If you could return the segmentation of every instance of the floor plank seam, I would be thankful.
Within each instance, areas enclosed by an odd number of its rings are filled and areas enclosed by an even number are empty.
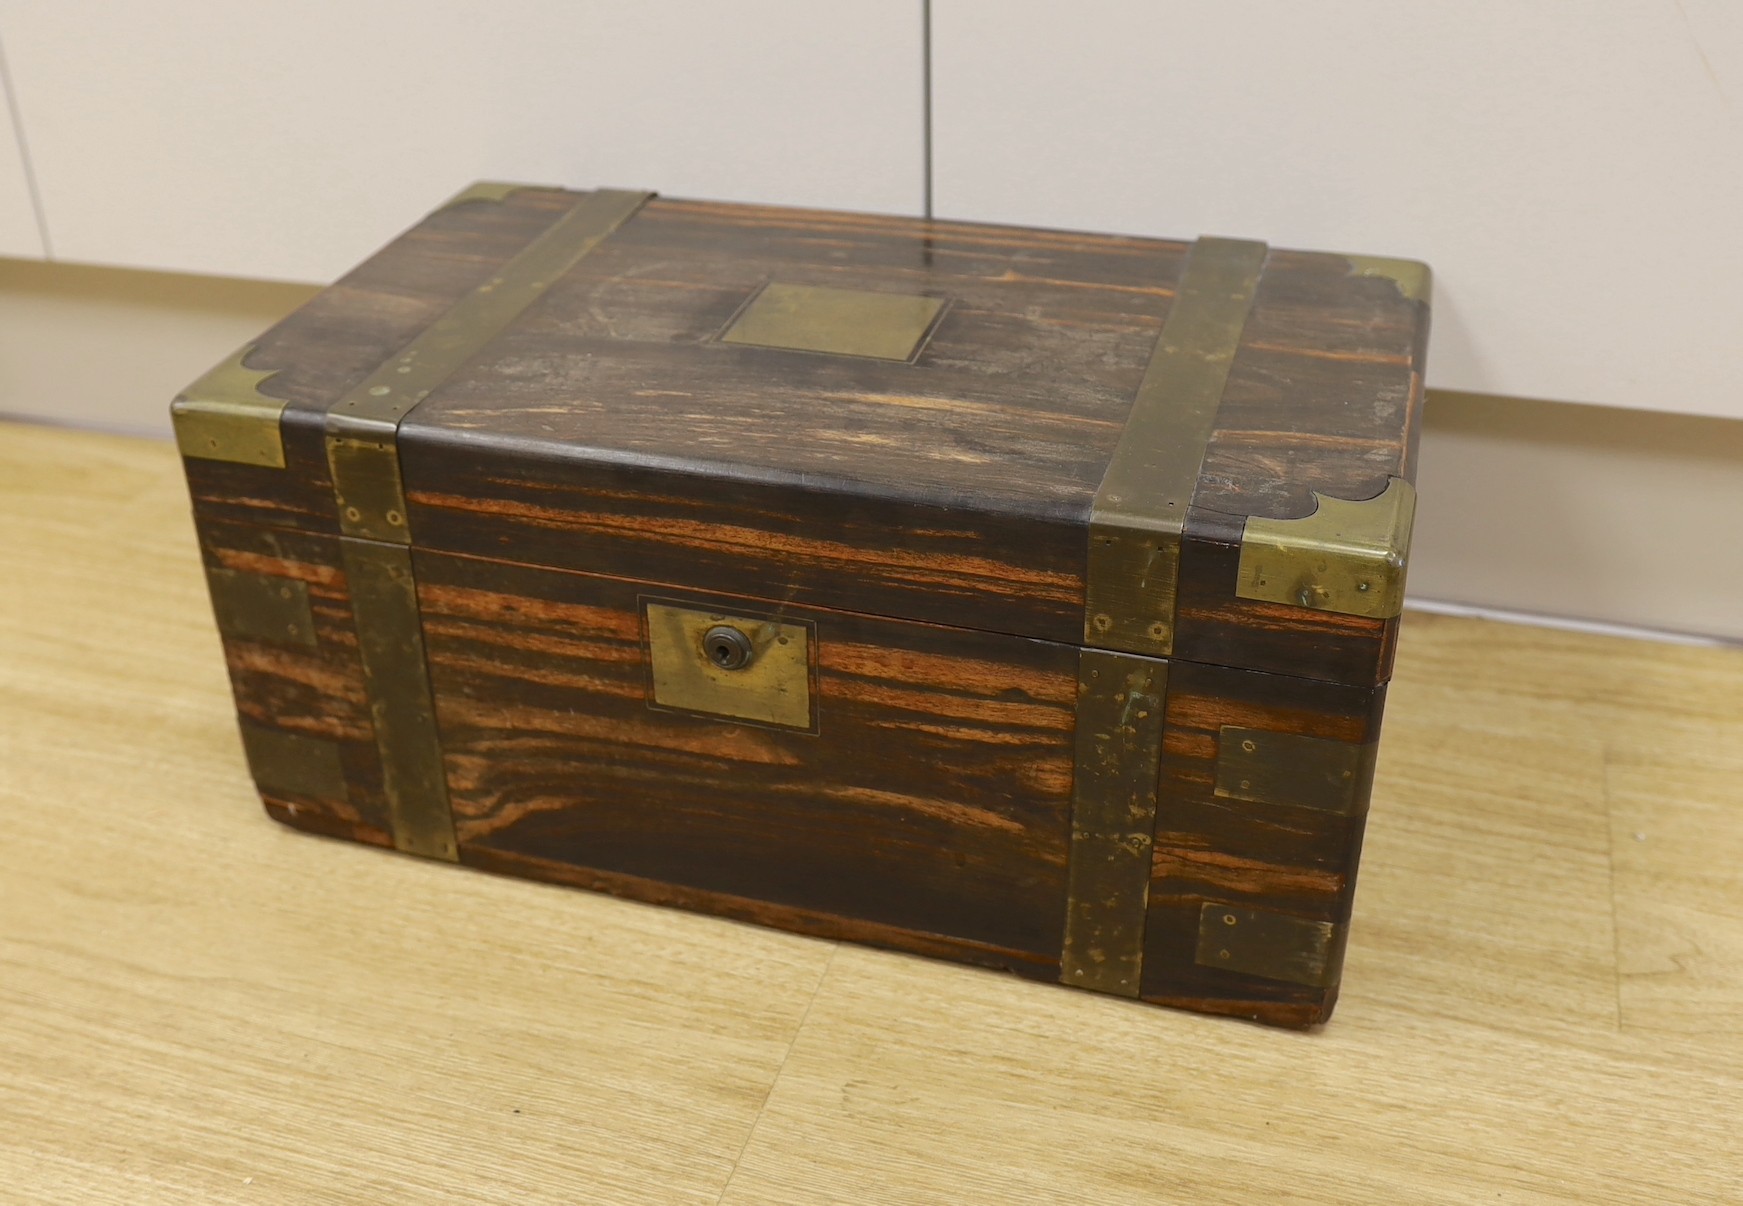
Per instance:
[[[1617,886],[1617,819],[1611,787],[1612,754],[1610,740],[1599,742],[1600,756],[1600,787],[1603,797],[1607,839],[1608,895],[1611,913],[1612,943],[1612,973],[1615,1009],[1615,1030],[1620,1034],[1625,1028],[1620,916]]]
[[[833,944],[811,995],[795,1027],[787,1048],[771,1079],[763,1100],[753,1118],[716,1201],[716,1206],[723,1203],[768,1105],[808,1020],[811,1011],[822,990],[840,947],[839,943]]]

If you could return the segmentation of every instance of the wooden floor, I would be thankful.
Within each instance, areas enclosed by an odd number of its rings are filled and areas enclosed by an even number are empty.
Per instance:
[[[1404,625],[1340,1010],[1319,1034],[1279,1032],[461,870],[289,832],[262,815],[246,778],[175,459],[167,445],[2,425],[0,432],[0,1199],[19,1202],[1194,1203],[1743,1202],[1743,655],[1413,614]]]

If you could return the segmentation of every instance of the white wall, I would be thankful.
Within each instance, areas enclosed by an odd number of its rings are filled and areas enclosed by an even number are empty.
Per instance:
[[[170,438],[169,401],[198,375],[256,337],[318,292],[314,286],[0,259],[0,414],[165,438]]]
[[[921,203],[921,35],[916,6],[873,0],[612,3],[607,0],[505,0],[463,5],[414,0],[321,0],[260,4],[215,0],[96,3],[89,0],[0,0],[0,22],[57,257],[88,263],[302,281],[330,281],[465,184],[479,178],[656,188],[666,193],[908,212]]]
[[[1317,0],[1260,0],[1215,4],[1170,0],[939,0],[934,6],[936,204],[938,214],[1138,233],[1247,235],[1290,246],[1401,255],[1429,260],[1437,274],[1430,384],[1443,389],[1743,417],[1743,5],[1734,0]]]
[[[19,256],[38,257],[46,254],[31,197],[23,152],[16,136],[18,125],[10,100],[10,91],[5,85],[7,81],[3,42],[0,42],[0,256]]]
[[[1419,496],[1408,585],[1412,602],[1431,600],[1743,640],[1743,543],[1733,533],[1743,514],[1743,422],[1431,391],[1426,408],[1418,478]]]

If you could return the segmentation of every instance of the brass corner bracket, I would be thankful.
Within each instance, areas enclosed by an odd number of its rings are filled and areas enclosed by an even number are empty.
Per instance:
[[[1429,303],[1432,291],[1432,271],[1427,264],[1419,261],[1360,255],[1345,255],[1353,275],[1389,279],[1395,284],[1405,299]]]
[[[176,397],[170,409],[179,451],[187,457],[279,468],[286,466],[279,422],[287,402],[261,393],[261,385],[278,371],[248,369],[244,362],[257,346],[250,343],[201,377]]]
[[[543,186],[521,183],[494,181],[479,181],[470,185],[443,203],[435,212],[439,212],[470,202],[502,202],[513,193],[524,189],[556,186]]]
[[[1350,501],[1315,494],[1316,510],[1299,519],[1248,518],[1243,532],[1236,593],[1239,597],[1372,618],[1392,618],[1402,610],[1408,554],[1416,501],[1415,489],[1409,482],[1393,476],[1382,494],[1364,501]]]

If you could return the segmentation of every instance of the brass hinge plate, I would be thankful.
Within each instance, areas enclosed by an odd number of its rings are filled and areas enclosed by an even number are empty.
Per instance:
[[[1195,961],[1201,966],[1314,987],[1329,987],[1338,981],[1337,927],[1330,922],[1261,910],[1208,903],[1202,905]]]
[[[1131,998],[1139,995],[1167,684],[1167,665],[1161,661],[1086,648],[1080,651],[1072,820],[1061,982]]]
[[[314,799],[346,801],[348,793],[340,752],[337,744],[321,738],[258,725],[244,721],[240,726],[244,749],[251,775],[262,792],[306,796]]]
[[[1193,244],[1171,308],[1092,507],[1087,568],[1084,641],[1088,646],[1159,657],[1172,654],[1181,538],[1221,399],[1268,254],[1265,243],[1206,237]]]
[[[1305,808],[1347,816],[1366,811],[1374,773],[1377,749],[1376,743],[1355,744],[1300,735],[1225,725],[1219,730],[1214,793],[1218,797],[1262,804]]]
[[[208,566],[207,577],[217,623],[221,632],[232,637],[293,646],[314,647],[318,642],[307,584],[300,580]]]
[[[769,616],[750,616],[647,601],[643,604],[652,703],[657,707],[801,730],[815,729],[811,675],[812,625]]]
[[[260,388],[277,370],[251,370],[244,363],[256,347],[251,343],[212,369],[177,396],[170,409],[178,448],[185,457],[277,468],[286,466],[280,423],[287,401],[265,395]]]
[[[1236,592],[1239,597],[1370,618],[1391,618],[1400,614],[1403,604],[1408,553],[1416,503],[1414,486],[1394,476],[1380,495],[1364,501],[1348,501],[1315,494],[1316,510],[1299,519],[1248,518],[1243,531]]]

